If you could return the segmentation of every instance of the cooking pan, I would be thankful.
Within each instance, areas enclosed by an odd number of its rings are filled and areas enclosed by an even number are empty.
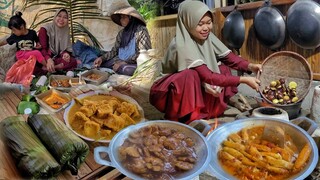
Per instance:
[[[253,24],[254,26],[255,32],[258,39],[262,44],[266,46],[272,50],[276,50],[282,46],[285,40],[286,34],[286,29],[285,20],[281,12],[276,8],[271,6],[271,4],[270,0],[265,0],[265,2],[263,6],[259,8],[255,15]]]
[[[320,44],[320,5],[314,1],[310,0],[299,0],[289,7],[287,14],[287,22],[286,20],[287,25],[288,33],[293,42],[299,46],[305,49],[313,49],[317,48]]]
[[[232,180],[236,179],[223,169],[219,163],[218,156],[218,151],[220,150],[222,142],[227,138],[230,134],[238,132],[244,128],[250,128],[256,126],[263,126],[267,123],[273,126],[279,126],[283,128],[286,134],[288,134],[294,141],[295,146],[297,146],[298,150],[301,151],[305,144],[309,144],[311,148],[311,153],[309,159],[307,163],[302,170],[298,173],[293,175],[290,179],[305,179],[309,175],[310,175],[316,166],[318,161],[318,149],[316,144],[312,137],[304,130],[298,126],[290,122],[281,119],[275,118],[269,118],[265,117],[263,118],[249,118],[238,120],[228,123],[223,124],[213,131],[207,136],[208,143],[210,144],[211,148],[212,157],[208,167],[208,172],[216,177],[221,180]]]
[[[230,47],[235,49],[238,51],[241,47],[244,41],[245,37],[245,27],[244,20],[242,15],[239,11],[235,9],[227,16],[225,20],[222,34],[223,38]]]
[[[195,151],[198,157],[197,161],[194,165],[193,169],[179,173],[171,178],[178,180],[188,180],[192,179],[204,171],[205,171],[211,159],[211,155],[209,147],[205,137],[198,131],[190,126],[177,122],[166,120],[154,120],[145,122],[134,125],[129,126],[117,133],[113,138],[108,146],[99,146],[94,149],[94,157],[96,162],[103,165],[115,167],[117,169],[122,173],[128,177],[132,179],[139,180],[146,179],[134,173],[125,168],[125,167],[121,162],[121,156],[118,152],[118,149],[124,142],[129,136],[129,134],[136,131],[140,129],[151,125],[155,125],[159,126],[163,128],[173,128],[179,132],[183,132],[187,136],[191,138],[195,144]],[[111,161],[109,161],[101,157],[100,153],[107,153]]]

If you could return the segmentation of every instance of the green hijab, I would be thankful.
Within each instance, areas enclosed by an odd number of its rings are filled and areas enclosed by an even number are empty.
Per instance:
[[[164,58],[162,66],[163,70],[163,73],[173,73],[204,64],[206,64],[211,71],[215,72],[220,73],[216,57],[223,57],[230,53],[230,50],[211,32],[207,40],[206,40],[201,44],[197,43],[191,36],[190,31],[196,28],[198,24],[201,19],[207,12],[211,12],[207,5],[206,5],[200,1],[186,0],[180,4],[178,11],[178,15],[176,27],[176,36],[171,42]]]

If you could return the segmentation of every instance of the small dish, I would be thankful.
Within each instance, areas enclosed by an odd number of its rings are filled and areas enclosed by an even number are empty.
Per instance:
[[[84,80],[89,84],[99,85],[104,82],[109,78],[110,74],[106,72],[101,71],[96,69],[92,69],[88,71],[87,71],[82,74],[81,75],[81,76],[83,79]]]
[[[49,88],[52,89],[52,88],[58,90],[65,92],[69,92],[72,87],[69,81],[71,78],[71,77],[63,75],[51,75],[49,78]]]
[[[40,106],[51,112],[55,113],[65,108],[70,104],[72,99],[69,95],[55,89],[51,89],[47,91],[35,96],[36,99]]]
[[[80,77],[74,77],[76,78],[71,78],[69,79],[69,83],[72,87],[76,87],[81,85],[85,85],[87,83]]]

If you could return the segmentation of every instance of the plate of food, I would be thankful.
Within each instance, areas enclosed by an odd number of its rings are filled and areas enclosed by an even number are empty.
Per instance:
[[[134,99],[129,96],[122,94],[117,91],[106,92],[102,91],[92,91],[80,95],[73,99],[72,100],[70,105],[66,109],[64,113],[64,120],[67,126],[77,135],[85,140],[90,141],[94,141],[106,143],[109,143],[115,134],[124,128],[131,125],[139,123],[144,121],[144,114],[143,110],[140,106]]]

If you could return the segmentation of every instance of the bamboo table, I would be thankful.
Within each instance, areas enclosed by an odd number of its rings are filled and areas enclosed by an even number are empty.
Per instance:
[[[127,180],[129,179],[122,174],[116,169],[112,167],[104,166],[96,163],[94,159],[93,152],[94,147],[99,146],[105,145],[105,144],[93,142],[87,142],[90,148],[90,151],[84,163],[80,167],[77,175],[75,176],[71,175],[70,171],[64,171],[56,178],[59,179],[99,179],[97,178],[106,179]],[[23,179],[19,171],[16,166],[13,158],[9,152],[9,150],[5,144],[5,143],[1,137],[0,142],[0,150],[1,148],[0,157],[0,179]],[[17,116],[17,106],[21,100],[22,96],[21,92],[13,91],[8,91],[0,94],[0,121],[10,116]],[[63,116],[64,110],[55,114],[59,119],[63,120]],[[28,117],[24,114],[25,119]]]

